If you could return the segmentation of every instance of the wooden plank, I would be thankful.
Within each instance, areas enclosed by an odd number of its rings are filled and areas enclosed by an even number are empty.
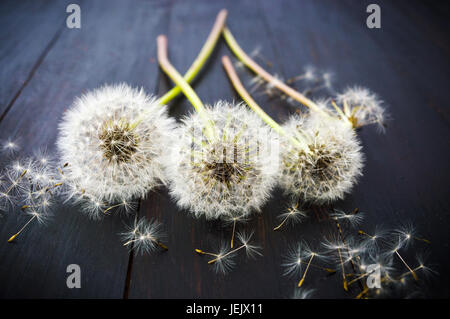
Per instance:
[[[380,1],[382,12],[382,30],[370,30],[365,27],[366,5],[371,2],[295,1],[174,1],[172,2],[82,2],[82,30],[56,29],[43,45],[33,37],[34,18],[24,15],[19,34],[28,38],[30,54],[7,59],[13,65],[25,66],[21,72],[29,78],[25,86],[20,82],[0,95],[6,99],[10,91],[17,96],[0,125],[0,137],[22,137],[25,155],[44,145],[54,152],[57,122],[75,97],[102,84],[122,81],[143,86],[149,92],[165,93],[173,84],[158,70],[154,41],[160,32],[169,35],[169,57],[182,74],[191,64],[206,37],[218,11],[225,6],[229,11],[228,25],[247,53],[260,46],[264,60],[257,58],[269,71],[287,78],[298,74],[307,63],[336,73],[336,90],[357,83],[371,88],[386,100],[393,118],[385,135],[375,133],[375,128],[368,127],[359,132],[367,159],[363,178],[352,193],[335,207],[349,210],[358,207],[367,214],[362,228],[370,232],[377,223],[389,228],[405,221],[414,222],[423,237],[432,241],[430,257],[441,275],[427,286],[427,296],[449,297],[449,276],[444,266],[449,262],[448,211],[448,153],[449,116],[445,95],[449,80],[448,41],[442,27],[446,25],[445,14],[435,16],[436,7],[430,8],[418,2],[411,5]],[[263,247],[263,257],[248,261],[240,255],[236,260],[239,267],[225,276],[214,274],[206,259],[193,253],[194,248],[213,249],[218,242],[229,240],[230,230],[215,222],[196,219],[176,207],[164,187],[150,193],[140,206],[139,216],[154,217],[163,222],[167,231],[169,251],[140,256],[130,255],[123,247],[117,234],[135,217],[112,216],[99,222],[89,220],[74,207],[60,206],[52,222],[46,228],[34,224],[12,245],[5,241],[27,219],[12,211],[0,218],[0,297],[5,298],[205,298],[290,298],[294,292],[297,280],[283,277],[281,264],[288,247],[301,239],[317,244],[319,238],[335,233],[335,225],[326,219],[327,209],[314,208],[305,222],[278,232],[272,230],[277,221],[275,217],[286,209],[287,200],[278,189],[261,213],[239,229],[255,230],[255,242]],[[213,104],[217,99],[239,100],[229,84],[220,62],[221,54],[232,55],[222,40],[206,68],[193,85],[204,102]],[[313,270],[303,286],[316,289],[315,298],[353,297],[358,290],[354,288],[351,294],[344,294],[338,275],[330,277]],[[282,100],[256,96],[258,101],[277,121],[284,121],[295,109]],[[66,288],[66,267],[70,264],[81,265],[82,289]],[[170,105],[170,114],[178,118],[193,109],[185,98],[180,98]],[[248,89],[251,78],[249,71],[238,70]],[[1,30],[0,39],[18,46],[17,41]],[[413,253],[404,255],[409,260],[415,260]],[[50,17],[52,10],[41,11]],[[6,87],[12,83],[2,78]]]
[[[282,248],[286,247],[287,239],[281,234],[271,231],[276,224],[275,217],[286,208],[286,200],[278,190],[259,216],[254,216],[248,224],[238,227],[243,229],[255,231],[255,242],[263,247],[264,257],[249,261],[241,255],[236,259],[238,268],[225,276],[215,274],[205,258],[194,253],[194,249],[214,250],[220,241],[229,241],[231,234],[231,228],[225,228],[218,222],[195,219],[186,212],[178,209],[169,196],[165,188],[151,194],[141,205],[140,215],[161,220],[167,229],[169,251],[155,254],[151,256],[134,256],[130,287],[128,297],[134,298],[270,298],[289,297],[290,292],[286,292],[280,284],[281,268],[280,270]],[[253,49],[259,45],[272,61],[272,44],[267,37],[261,17],[261,11],[254,1],[240,1],[238,6],[224,1],[194,3],[185,1],[175,3],[172,9],[168,34],[169,42],[169,55],[173,64],[182,72],[191,64],[206,37],[218,11],[225,6],[229,11],[228,25],[238,33],[245,49]],[[220,99],[239,101],[229,83],[219,58],[224,54],[231,54],[222,40],[208,64],[194,84],[197,93],[204,102],[210,104]],[[171,114],[177,117],[192,111],[192,106],[183,98],[175,101],[171,106]],[[287,111],[275,103],[267,104],[267,111],[273,115]],[[164,76],[160,83],[160,92],[166,92],[170,86],[170,81]],[[313,232],[317,228],[317,224],[309,222],[300,228]],[[292,238],[300,229],[288,229],[288,238]]]
[[[427,105],[427,94],[432,94],[437,105],[442,105],[443,86],[449,79],[443,71],[439,73],[440,78],[430,83],[416,75],[424,70],[429,53],[436,59],[428,74],[439,72],[439,67],[448,63],[440,50],[418,50],[416,40],[407,39],[407,35],[418,30],[408,24],[403,11],[391,5],[382,3],[384,29],[379,32],[365,28],[365,3],[356,5],[352,2],[346,5],[330,1],[286,1],[280,2],[264,1],[262,7],[253,1],[240,1],[239,5],[219,2],[210,3],[202,2],[194,6],[188,2],[176,3],[172,11],[169,33],[169,54],[174,65],[182,72],[190,65],[206,36],[216,12],[223,6],[229,9],[228,25],[244,49],[249,53],[258,46],[268,63],[265,68],[286,78],[299,74],[305,65],[312,64],[322,69],[334,71],[338,80],[336,88],[340,90],[347,85],[356,83],[368,86],[386,99],[394,118],[385,135],[377,134],[374,128],[365,128],[360,133],[367,159],[364,177],[351,195],[337,204],[337,208],[348,210],[358,207],[367,214],[363,227],[371,231],[376,223],[392,227],[403,221],[413,221],[425,237],[448,246],[448,236],[444,235],[449,222],[445,215],[448,188],[438,178],[438,173],[447,176],[448,151],[444,151],[438,160],[423,152],[423,147],[435,153],[440,149],[446,149],[448,130],[444,111],[437,113]],[[140,215],[157,218],[164,223],[168,232],[169,252],[135,258],[131,275],[129,298],[288,298],[294,293],[296,281],[282,277],[281,263],[288,246],[302,239],[316,244],[318,239],[336,232],[334,223],[323,219],[328,210],[313,210],[309,219],[303,223],[277,233],[271,230],[276,222],[275,217],[284,210],[288,200],[276,191],[262,213],[242,228],[255,230],[256,242],[263,246],[264,257],[253,261],[238,259],[238,268],[226,276],[214,275],[205,259],[192,253],[194,248],[210,249],[219,241],[229,239],[230,229],[224,229],[217,223],[193,219],[174,205],[164,188],[142,203]],[[225,54],[231,55],[222,41],[207,68],[195,83],[196,92],[208,104],[222,98],[237,97],[231,88],[220,64],[220,55]],[[353,288],[349,294],[344,294],[339,276],[329,277],[319,272],[312,272],[305,287],[316,289],[315,298],[350,298],[358,294],[358,287]],[[296,109],[281,101],[260,96],[256,98],[269,114],[281,122]],[[171,105],[171,114],[178,117],[190,110],[190,104],[182,98]],[[445,251],[435,246],[432,252],[433,260],[445,266],[447,257]],[[446,285],[431,285],[435,295],[448,295]],[[164,76],[160,82],[160,92],[165,92],[171,84]],[[412,71],[407,67],[410,62],[424,64],[420,69]],[[239,72],[247,84],[251,78],[244,70]],[[415,129],[419,120],[422,128],[431,125],[426,131]],[[421,34],[419,40],[428,43],[425,35]],[[404,53],[409,50],[414,51],[404,59]],[[401,27],[395,24],[399,19],[403,21]],[[441,229],[439,233],[431,232],[433,228]],[[410,92],[409,87],[414,87],[415,92]]]
[[[54,42],[62,27],[65,19],[65,9],[68,1],[55,2],[45,1],[2,1],[0,5],[0,120],[3,117],[5,112],[14,102],[20,92],[30,79],[44,56]]]
[[[76,96],[107,83],[127,82],[134,86],[142,86],[149,94],[155,89],[157,77],[157,65],[155,61],[155,37],[166,27],[168,7],[162,2],[131,2],[116,1],[100,2],[91,1],[81,3],[82,21],[81,30],[64,28],[58,40],[42,62],[32,78],[0,125],[0,136],[22,137],[23,154],[27,154],[40,147],[47,147],[51,152],[55,151],[54,144],[57,133],[57,125],[65,109],[69,107]],[[32,226],[13,244],[7,244],[7,238],[27,219],[23,216],[11,211],[3,217],[0,226],[0,297],[8,298],[121,298],[124,293],[129,256],[129,252],[122,244],[118,233],[124,230],[124,223],[132,222],[133,216],[114,215],[99,222],[90,220],[79,212],[77,207],[59,206],[52,222],[46,227]],[[78,264],[81,268],[81,289],[68,289],[66,285],[66,267],[70,264]]]
[[[450,277],[445,270],[449,260],[448,254],[443,247],[448,247],[450,240],[446,233],[450,223],[448,218],[449,194],[446,182],[450,174],[448,167],[450,156],[448,149],[448,136],[449,132],[446,88],[449,82],[448,42],[439,29],[431,24],[435,17],[430,10],[421,10],[419,5],[403,2],[379,2],[382,12],[382,29],[370,30],[365,25],[367,1],[356,3],[350,0],[345,4],[331,1],[297,2],[293,1],[283,2],[274,7],[269,1],[265,1],[266,15],[286,78],[300,74],[304,66],[310,64],[334,71],[336,75],[336,90],[342,90],[348,85],[359,84],[367,87],[378,93],[385,100],[392,118],[385,134],[377,134],[374,128],[366,127],[359,132],[366,156],[364,175],[357,188],[343,201],[335,206],[349,211],[358,206],[366,215],[365,222],[361,227],[370,231],[378,224],[390,229],[406,222],[413,222],[422,236],[434,243],[429,247],[419,245],[405,253],[408,260],[415,261],[415,254],[425,248],[430,250],[430,263],[437,266],[440,278],[427,285],[427,296],[441,297],[449,294]],[[277,23],[286,19],[291,23]],[[436,24],[443,23],[439,19]]]

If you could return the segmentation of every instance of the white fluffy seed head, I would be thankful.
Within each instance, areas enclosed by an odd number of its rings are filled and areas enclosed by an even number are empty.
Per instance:
[[[68,163],[64,170],[65,184],[68,188],[68,194],[76,198],[85,197],[95,201],[104,202],[121,202],[132,198],[145,196],[148,191],[159,184],[163,176],[163,170],[161,160],[161,155],[172,140],[175,123],[167,116],[166,109],[158,103],[156,99],[145,94],[143,89],[134,89],[125,84],[107,85],[89,92],[78,98],[64,115],[63,119],[59,126],[59,133],[57,144],[60,155],[61,165]]]
[[[217,103],[212,107],[206,107],[206,112],[213,123],[216,136],[214,141],[208,141],[203,133],[204,125],[199,115],[195,113],[184,119],[178,133],[179,137],[174,143],[170,155],[167,159],[167,175],[170,182],[170,191],[181,207],[188,209],[197,217],[204,216],[208,219],[214,219],[228,216],[247,215],[253,210],[258,210],[266,201],[276,181],[276,176],[278,169],[278,141],[276,135],[254,113],[250,111],[243,104],[235,105],[222,101]]]
[[[295,197],[299,197],[306,201],[322,204],[343,198],[345,194],[349,192],[356,182],[358,177],[362,175],[363,159],[360,142],[352,128],[339,120],[328,119],[316,114],[311,114],[306,117],[296,115],[283,125],[284,129],[293,137],[300,137],[306,142],[311,153],[309,154],[291,143],[286,139],[282,141],[281,152],[281,169],[280,184],[285,191]]]
[[[376,94],[367,89],[362,87],[355,86],[347,88],[342,94],[337,95],[337,101],[341,106],[348,119],[352,122],[354,127],[360,127],[372,124],[378,124],[379,129],[384,130],[386,118],[386,113],[381,101]]]

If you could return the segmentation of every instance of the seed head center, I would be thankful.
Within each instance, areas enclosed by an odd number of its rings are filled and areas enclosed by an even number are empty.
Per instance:
[[[119,120],[109,121],[105,122],[99,134],[99,138],[101,142],[101,146],[104,158],[115,163],[124,163],[129,161],[138,149],[139,139],[131,126],[127,121]]]

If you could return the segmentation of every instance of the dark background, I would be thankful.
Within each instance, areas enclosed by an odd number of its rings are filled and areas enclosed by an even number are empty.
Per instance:
[[[448,298],[450,294],[449,253],[449,119],[449,6],[435,1],[253,1],[76,1],[81,7],[82,29],[68,29],[65,24],[67,4],[74,1],[1,1],[0,9],[0,138],[21,137],[21,154],[25,155],[42,146],[53,152],[59,119],[77,95],[106,83],[127,82],[134,86],[143,86],[147,92],[162,95],[172,86],[159,69],[156,59],[156,36],[162,33],[169,35],[169,58],[182,74],[189,67],[207,36],[220,8],[229,9],[227,24],[247,53],[260,46],[264,60],[272,63],[268,70],[286,79],[301,73],[306,64],[335,73],[334,87],[339,91],[352,84],[366,85],[385,100],[392,118],[385,134],[379,134],[374,127],[366,127],[359,132],[367,159],[363,177],[352,193],[333,206],[350,212],[357,206],[366,216],[361,228],[371,233],[377,224],[391,229],[405,221],[416,226],[421,236],[431,240],[428,250],[431,264],[438,273],[423,285],[414,288],[405,295]],[[283,277],[281,263],[288,246],[302,239],[316,245],[324,235],[336,232],[335,226],[328,217],[331,207],[313,207],[304,223],[275,232],[276,216],[285,211],[287,200],[278,189],[262,212],[242,228],[255,230],[255,241],[263,247],[264,257],[248,261],[239,255],[237,268],[226,276],[214,274],[206,259],[193,253],[194,247],[209,250],[221,239],[229,240],[230,231],[217,223],[193,218],[175,206],[164,187],[151,193],[140,205],[137,215],[156,218],[163,222],[167,231],[169,251],[136,257],[123,247],[118,234],[135,217],[111,216],[99,222],[88,219],[74,207],[60,206],[52,222],[45,227],[35,224],[28,228],[13,245],[6,241],[27,219],[14,211],[0,214],[0,298],[290,298],[299,279]],[[238,100],[222,68],[220,56],[230,54],[222,38],[208,63],[193,85],[204,102],[213,103],[219,99]],[[314,298],[352,298],[360,291],[356,285],[349,293],[344,292],[338,275],[326,277],[321,271],[313,270],[303,286],[316,289]],[[296,109],[280,99],[259,95],[257,99],[269,114],[282,123]],[[368,29],[365,25],[367,4],[375,2],[381,6],[381,29]],[[66,266],[77,263],[81,267],[82,289],[66,288]],[[182,96],[170,104],[170,114],[178,118],[192,109]],[[406,252],[404,258],[414,262],[415,254],[425,245],[419,244]],[[251,74],[245,70],[239,70],[245,84],[251,79]]]

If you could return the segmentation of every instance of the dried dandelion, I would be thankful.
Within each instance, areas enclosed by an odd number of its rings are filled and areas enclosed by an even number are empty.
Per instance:
[[[316,115],[311,115],[308,120],[298,117],[294,117],[285,125],[281,126],[266,114],[252,98],[245,89],[239,79],[228,57],[224,56],[222,61],[226,71],[234,87],[241,97],[254,112],[276,132],[281,136],[280,184],[287,192],[295,197],[308,201],[323,203],[342,198],[354,185],[361,174],[363,157],[361,151],[361,147],[353,131],[336,121],[326,121]]]
[[[133,198],[145,196],[149,190],[158,185],[163,178],[162,155],[166,147],[173,139],[174,121],[168,117],[165,109],[161,107],[155,98],[145,94],[143,90],[134,89],[125,84],[105,86],[85,94],[76,100],[72,106],[64,115],[63,121],[60,123],[57,144],[62,163],[70,163],[64,171],[64,181],[68,198],[73,198],[77,201],[82,200],[111,203],[127,201]]]
[[[167,38],[163,36],[158,36],[158,59],[162,68],[182,90],[194,107],[197,112],[185,118],[178,131],[179,138],[174,142],[166,160],[170,191],[180,207],[189,209],[196,217],[204,216],[208,219],[215,219],[226,216],[246,215],[253,211],[258,211],[268,198],[271,190],[274,185],[277,172],[277,154],[271,149],[271,145],[276,139],[268,128],[253,114],[241,105],[233,105],[226,102],[218,102],[213,107],[205,106],[192,89],[181,77],[170,63],[167,57]]]

